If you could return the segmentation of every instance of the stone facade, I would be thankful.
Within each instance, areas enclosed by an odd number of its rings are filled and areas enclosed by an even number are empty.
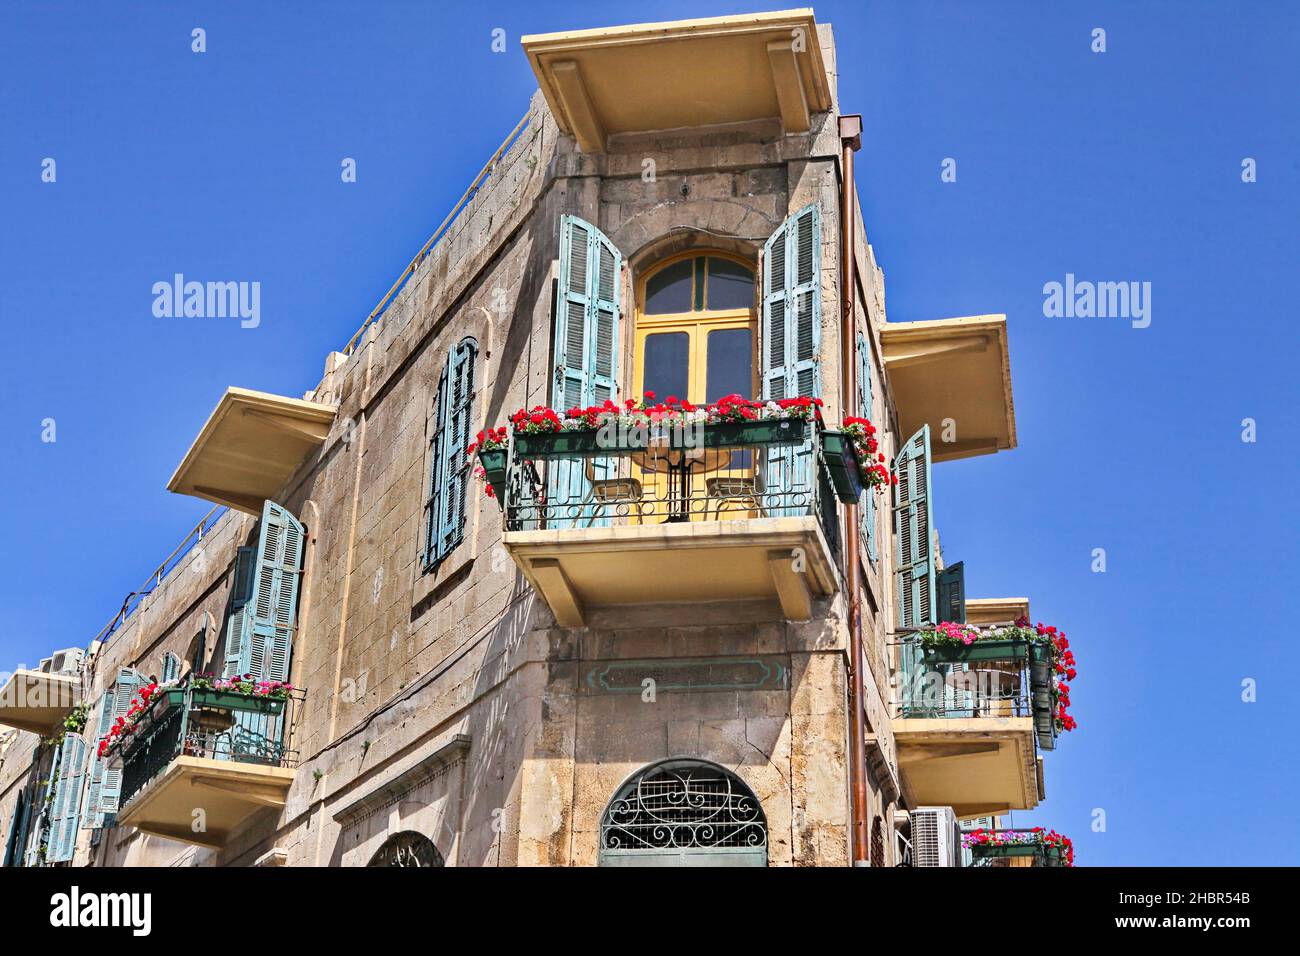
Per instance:
[[[586,628],[561,628],[501,546],[500,507],[471,481],[465,539],[434,573],[423,574],[419,557],[436,383],[452,346],[470,334],[481,346],[474,429],[503,422],[513,409],[550,401],[553,290],[562,214],[577,215],[604,230],[626,257],[623,355],[632,355],[634,277],[665,256],[688,249],[722,249],[754,261],[766,238],[794,211],[815,202],[822,214],[822,378],[828,421],[839,417],[839,141],[836,110],[815,116],[811,133],[786,136],[771,122],[667,135],[616,137],[605,154],[584,154],[559,129],[540,93],[533,98],[525,127],[479,191],[353,351],[329,355],[322,380],[306,397],[340,406],[331,436],[276,498],[302,520],[308,535],[290,679],[308,693],[293,739],[301,759],[284,810],[263,810],[220,850],[197,847],[119,827],[80,831],[73,865],[364,865],[395,834],[414,830],[430,838],[448,866],[595,865],[601,815],[624,779],[646,765],[672,756],[705,759],[729,769],[755,793],[767,818],[770,865],[844,865],[849,861],[848,628],[844,593],[817,601],[810,622],[785,622],[774,602],[680,606],[654,604],[596,611]],[[255,540],[255,517],[231,510],[105,642],[83,674],[85,700],[95,704],[123,665],[156,676],[166,651],[217,670],[236,548]],[[883,825],[883,863],[893,863],[892,824],[898,770],[887,712],[888,508],[879,510],[880,559],[862,561],[869,727],[885,771],[870,782],[872,809]],[[884,321],[882,281],[860,221],[853,225],[866,302],[855,323],[870,342],[883,452],[891,458],[897,445],[876,325]],[[18,790],[48,772],[49,751],[19,733],[0,755],[0,833],[7,832]],[[701,665],[711,661],[725,686],[672,690],[672,675]],[[641,699],[640,674],[670,674],[653,703]],[[833,92],[836,60],[829,26],[819,34]],[[643,179],[645,157],[654,159],[654,181]],[[631,361],[620,370],[630,391]]]

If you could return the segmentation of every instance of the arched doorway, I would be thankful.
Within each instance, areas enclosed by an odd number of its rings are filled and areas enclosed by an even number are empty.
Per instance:
[[[676,758],[651,764],[634,774],[619,788],[601,816],[599,862],[602,866],[767,866],[767,825],[760,801],[741,779],[719,765],[707,761]]]
[[[443,857],[434,844],[429,838],[415,831],[402,831],[388,838],[370,860],[367,867],[441,867],[445,865]]]

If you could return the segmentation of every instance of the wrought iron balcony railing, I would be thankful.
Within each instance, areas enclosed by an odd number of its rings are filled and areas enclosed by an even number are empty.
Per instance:
[[[138,724],[129,741],[120,745],[117,756],[122,772],[119,805],[124,811],[130,801],[177,758],[182,756],[286,768],[297,766],[297,752],[289,749],[296,708],[306,699],[303,690],[287,691],[285,696],[265,697],[184,685],[163,689]]]
[[[1047,837],[1043,831],[1022,828],[981,831],[963,833],[963,850],[969,853],[970,867],[1067,867],[1072,865],[1072,847],[1069,841],[1054,833]],[[988,842],[977,842],[980,833],[987,834]]]
[[[1019,638],[1011,639],[983,638],[970,645],[937,645],[924,643],[914,634],[895,645],[898,658],[898,691],[895,703],[895,715],[904,718],[933,718],[966,719],[989,717],[1032,717],[1039,745],[1046,749],[1053,749],[1056,735],[1050,666],[1050,651],[1047,646]],[[981,630],[994,633],[1001,628],[992,625]]]
[[[832,549],[836,548],[836,500],[829,478],[819,430],[814,422],[792,419],[676,426],[661,429],[613,429],[513,436],[502,504],[506,530],[523,531],[805,516],[816,516]]]

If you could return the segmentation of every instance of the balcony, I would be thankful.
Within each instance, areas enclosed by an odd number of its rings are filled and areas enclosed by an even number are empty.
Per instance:
[[[325,441],[336,415],[336,406],[232,387],[228,388],[167,485],[169,491],[193,496],[259,516],[266,500],[278,493],[312,453],[316,452]]]
[[[690,425],[660,434],[608,436],[602,431],[515,436],[499,482],[505,526],[502,543],[563,626],[584,626],[592,609],[651,603],[685,604],[757,600],[776,601],[785,620],[808,620],[814,600],[838,590],[836,503],[817,425],[805,420]]]
[[[109,759],[122,773],[117,823],[170,839],[216,848],[223,846],[237,829],[264,808],[281,809],[296,772],[297,753],[289,748],[296,709],[305,697],[297,690],[280,699],[183,686],[164,689],[137,723],[130,739],[116,745]]]
[[[972,867],[1073,867],[1073,846],[1070,840],[1052,831],[1025,829],[980,830],[962,835],[963,848],[970,851]]]
[[[764,120],[779,120],[785,134],[804,133],[812,128],[812,116],[832,107],[822,50],[812,9],[804,9],[524,36],[520,39],[560,130],[574,136],[583,152],[604,152],[610,135],[705,127]]]
[[[6,726],[47,737],[62,721],[78,702],[80,695],[80,681],[76,676],[21,669],[14,672],[0,690],[0,726]]]
[[[981,640],[965,648],[935,648],[910,638],[896,645],[900,679],[892,723],[905,787],[915,805],[951,806],[959,817],[967,818],[1035,807],[1044,794],[1037,748],[1044,726],[1054,742],[1048,650],[1025,640]]]
[[[895,400],[902,434],[911,435],[928,423],[934,438],[931,455],[935,461],[958,459],[1015,448],[1017,443],[1005,316],[989,315],[941,320],[885,324],[880,328],[883,356]]]

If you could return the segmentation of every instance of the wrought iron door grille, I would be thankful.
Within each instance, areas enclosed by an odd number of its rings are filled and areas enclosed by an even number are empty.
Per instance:
[[[766,821],[757,799],[734,779],[710,767],[678,767],[658,770],[639,778],[611,803],[602,822],[601,837],[603,849],[622,850],[637,849],[758,848],[767,846]]]

